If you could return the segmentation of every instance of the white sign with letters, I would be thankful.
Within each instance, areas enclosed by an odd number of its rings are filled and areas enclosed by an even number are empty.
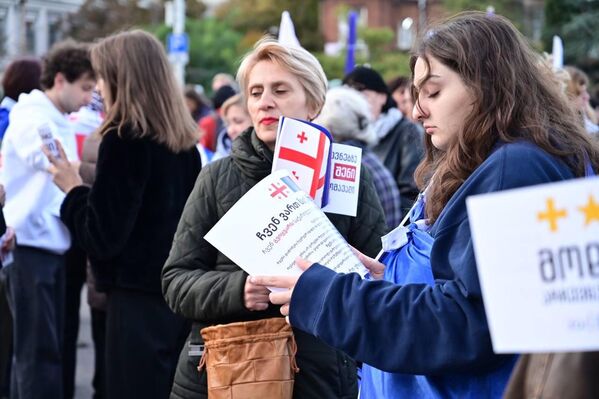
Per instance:
[[[204,237],[210,243],[239,266],[251,275],[298,275],[302,272],[295,264],[296,258],[300,257],[312,262],[317,262],[339,273],[358,272],[362,277],[368,272],[335,227],[308,195],[300,189],[295,180],[288,171],[280,170],[266,177],[245,194],[218,222]]]
[[[355,217],[357,213],[361,167],[362,148],[337,143],[333,143],[329,185],[329,204],[321,209],[325,212],[346,215]]]
[[[594,177],[476,196],[466,199],[479,276],[494,349],[498,353],[581,351],[599,350],[599,177]]]

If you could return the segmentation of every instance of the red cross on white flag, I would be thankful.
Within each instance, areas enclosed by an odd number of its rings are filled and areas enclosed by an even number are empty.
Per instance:
[[[287,198],[287,194],[286,192],[288,189],[287,185],[281,184],[277,186],[274,182],[269,189],[271,197],[283,198]]]
[[[330,161],[331,138],[326,129],[310,123],[294,119],[282,117],[280,123],[273,163],[273,171],[284,169],[289,170],[296,179],[300,188],[311,196],[320,207],[324,206],[329,196],[323,192],[329,187],[327,183],[328,175],[327,171]]]

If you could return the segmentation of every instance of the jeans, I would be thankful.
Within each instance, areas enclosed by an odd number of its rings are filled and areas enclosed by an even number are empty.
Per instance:
[[[13,316],[13,362],[11,374],[11,399],[61,399],[63,395],[62,355],[64,312],[64,257],[36,248],[17,246],[14,253],[14,263],[8,268],[7,279],[10,306]]]

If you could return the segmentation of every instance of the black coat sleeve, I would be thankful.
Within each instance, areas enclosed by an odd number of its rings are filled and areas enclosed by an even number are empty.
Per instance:
[[[215,162],[202,169],[182,214],[169,256],[162,270],[162,289],[166,302],[174,312],[190,319],[208,323],[224,322],[230,320],[239,320],[256,315],[260,312],[251,312],[244,306],[243,295],[247,274],[232,263],[226,269],[222,263],[217,270],[217,258],[220,252],[203,238],[219,219],[219,215],[223,213],[215,192],[216,183],[225,184],[226,178],[219,169],[223,162]]]
[[[95,182],[91,188],[80,186],[75,188],[68,193],[61,207],[61,219],[69,229],[74,238],[91,258],[98,260],[105,260],[113,258],[123,251],[135,225],[142,202],[143,195],[150,173],[150,153],[145,140],[122,140],[114,131],[105,135],[100,145]]]

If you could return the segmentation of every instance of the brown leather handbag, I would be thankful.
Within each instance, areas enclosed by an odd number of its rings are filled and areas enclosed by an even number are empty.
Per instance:
[[[209,399],[261,399],[272,398],[291,399],[293,394],[294,374],[299,371],[295,359],[297,348],[291,327],[286,323],[284,318],[271,318],[254,321],[233,323],[208,327],[201,330],[205,348],[198,369],[206,367]]]

